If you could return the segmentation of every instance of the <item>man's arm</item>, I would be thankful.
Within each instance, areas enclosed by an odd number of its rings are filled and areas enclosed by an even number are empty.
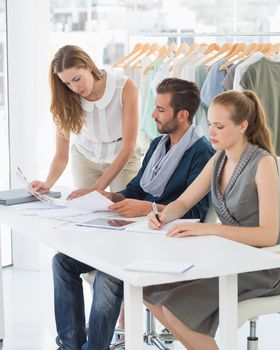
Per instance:
[[[150,212],[152,211],[152,202],[148,201],[133,199],[125,199],[121,201],[110,206],[109,209],[119,214],[120,215],[127,217],[134,217],[145,216]],[[163,205],[157,204],[157,207],[159,211],[163,210],[165,206]]]

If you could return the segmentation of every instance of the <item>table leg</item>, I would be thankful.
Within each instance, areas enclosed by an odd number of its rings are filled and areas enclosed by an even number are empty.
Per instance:
[[[237,277],[237,273],[232,275],[222,276],[219,277],[219,314],[220,336],[220,350],[236,350],[238,347],[237,336],[238,326],[238,300]]]
[[[142,287],[136,287],[124,282],[124,298],[125,320],[125,348],[128,350],[144,350],[143,337],[143,294]]]
[[[4,338],[4,314],[3,297],[3,282],[2,269],[1,252],[1,241],[0,243],[0,340],[3,340]]]

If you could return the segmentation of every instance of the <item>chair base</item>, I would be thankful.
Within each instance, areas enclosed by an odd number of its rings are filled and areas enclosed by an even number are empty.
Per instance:
[[[122,341],[118,342],[110,346],[110,350],[122,349],[123,350],[125,349],[125,341]]]
[[[247,350],[258,350],[258,338],[256,335],[256,325],[257,317],[250,319],[250,333],[248,337],[247,338]]]
[[[61,340],[60,339],[58,335],[55,340],[56,341],[56,345],[61,346],[62,344]]]
[[[247,337],[247,350],[258,350],[258,337]]]
[[[161,333],[157,333],[154,331],[149,331],[144,334],[143,338],[143,342],[148,345],[156,346],[159,350],[171,350],[164,344],[171,344],[175,339],[173,335],[168,332],[168,330],[164,329]],[[125,349],[125,341],[117,341],[115,344],[111,345],[110,350],[121,350]],[[120,329],[116,329],[115,335],[123,335],[124,331]]]

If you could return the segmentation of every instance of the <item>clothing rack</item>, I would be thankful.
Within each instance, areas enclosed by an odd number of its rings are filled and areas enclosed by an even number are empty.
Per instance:
[[[153,36],[162,37],[167,37],[171,36],[178,37],[186,36],[193,37],[199,36],[200,37],[214,37],[212,36],[221,37],[226,37],[231,36],[229,37],[242,36],[254,36],[258,37],[267,36],[280,36],[280,32],[271,32],[251,33],[231,33],[227,34],[213,33],[202,33],[180,32],[175,33],[173,32],[155,33],[151,33],[142,32],[138,33],[133,33],[129,35],[138,36],[150,36],[155,37]]]
[[[174,43],[175,42],[179,45],[184,42],[190,43],[191,39],[198,38],[211,38],[215,37],[220,38],[233,38],[232,42],[235,43],[237,38],[241,37],[246,38],[262,38],[262,42],[266,41],[265,38],[275,38],[280,37],[280,32],[272,32],[250,33],[240,33],[238,32],[225,34],[219,33],[203,33],[181,32],[165,32],[163,33],[141,32],[139,33],[131,33],[128,38],[128,47],[131,47],[140,38],[163,38],[161,39],[168,38],[175,38]],[[132,37],[136,39],[132,41]],[[187,38],[189,40],[183,40]]]

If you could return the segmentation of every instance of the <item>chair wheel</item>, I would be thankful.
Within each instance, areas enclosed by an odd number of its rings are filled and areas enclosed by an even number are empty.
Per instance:
[[[55,340],[57,345],[60,346],[62,345],[62,342],[60,338],[59,337],[58,335]]]
[[[112,345],[111,344],[110,350],[117,350],[115,349],[121,350],[125,350],[125,342],[123,341],[119,341],[121,342],[116,343]]]
[[[164,334],[170,334],[169,330],[166,328],[164,328],[161,333]],[[174,342],[171,340],[164,340],[163,342],[166,344],[171,344]]]

